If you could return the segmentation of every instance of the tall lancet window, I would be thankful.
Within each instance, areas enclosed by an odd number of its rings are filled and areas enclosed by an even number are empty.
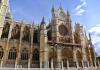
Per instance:
[[[3,55],[3,49],[0,45],[0,59],[2,59]]]
[[[14,47],[9,50],[9,54],[8,59],[10,59],[15,60],[16,58],[17,53],[15,47]]]
[[[10,25],[7,21],[4,25],[2,33],[1,38],[8,38],[9,31],[10,27]]]
[[[11,39],[19,39],[20,38],[20,34],[21,26],[17,24],[13,27],[11,37]]]
[[[32,60],[35,61],[39,61],[39,51],[37,49],[33,51]]]
[[[23,48],[21,52],[21,60],[28,60],[28,49],[27,48]]]
[[[30,39],[30,30],[29,26],[25,26],[23,33],[23,40],[25,41],[29,41]]]
[[[34,30],[33,39],[33,43],[38,43],[38,38],[39,34],[38,36],[38,30]]]

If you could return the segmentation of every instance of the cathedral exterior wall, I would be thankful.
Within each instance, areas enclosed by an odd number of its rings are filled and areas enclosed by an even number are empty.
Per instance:
[[[64,67],[65,68],[72,67],[83,68],[81,67],[97,66],[97,62],[96,57],[95,50],[94,50],[90,34],[89,33],[89,38],[88,38],[84,29],[82,25],[79,24],[81,23],[76,23],[75,26],[74,31],[73,29],[71,17],[70,13],[67,10],[67,15],[61,7],[58,9],[56,10],[53,6],[52,9],[52,16],[51,20],[47,26],[44,17],[43,18],[41,22],[38,26],[33,23],[31,24],[27,24],[24,22],[23,21],[19,22],[14,21],[9,14],[11,12],[9,12],[7,7],[9,7],[8,4],[8,0],[2,0],[4,1],[1,10],[0,8],[2,16],[1,14],[0,17],[1,18],[0,23],[0,61],[1,67],[6,67],[25,68],[60,68]]]

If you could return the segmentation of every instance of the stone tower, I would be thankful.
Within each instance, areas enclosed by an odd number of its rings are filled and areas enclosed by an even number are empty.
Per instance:
[[[44,16],[42,19],[42,21],[40,27],[40,67],[42,67],[47,68],[48,66],[48,53],[47,40],[47,35],[46,24],[44,20]]]
[[[67,10],[67,14],[65,13],[64,12],[61,6],[60,6],[58,10],[55,10],[54,6],[52,9],[52,37],[53,39],[52,40],[56,42],[59,42],[68,43],[72,42],[72,28],[70,15],[68,11]]]
[[[9,12],[9,0],[1,0],[0,13],[0,39],[1,37],[1,36],[4,24],[5,19]]]

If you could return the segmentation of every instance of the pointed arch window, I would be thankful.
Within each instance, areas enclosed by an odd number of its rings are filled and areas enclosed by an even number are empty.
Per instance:
[[[30,37],[30,30],[29,26],[25,26],[23,33],[23,37],[22,40],[29,41]]]
[[[21,60],[28,60],[28,52],[27,48],[23,48],[25,49],[22,49],[21,54]]]
[[[11,37],[11,39],[19,39],[20,38],[20,34],[21,26],[17,24],[13,27]]]
[[[15,48],[14,47],[9,50],[9,54],[8,59],[16,60],[14,59],[16,59],[16,55],[17,53]]]
[[[32,60],[35,61],[39,61],[39,51],[37,49],[33,51]]]
[[[2,59],[3,55],[3,47],[2,49],[0,45],[0,59]]]
[[[38,43],[38,30],[34,30],[33,39],[33,43]]]
[[[10,27],[10,25],[7,21],[4,25],[2,33],[1,38],[8,38],[9,31]]]

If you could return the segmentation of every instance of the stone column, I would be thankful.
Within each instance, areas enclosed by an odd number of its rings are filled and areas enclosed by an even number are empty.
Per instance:
[[[77,61],[76,50],[75,48],[73,51],[73,60],[76,62]]]
[[[31,39],[30,37],[31,40],[30,45],[31,43],[29,50],[30,48],[29,55],[28,68],[32,67],[31,66],[32,61],[32,57],[33,45],[33,37],[34,29],[34,25],[31,25],[30,33],[31,37],[30,35]]]
[[[51,66],[52,70],[53,70],[54,66],[53,68],[53,58],[51,61]]]
[[[2,68],[3,63],[3,59],[2,58],[0,68]]]
[[[31,68],[31,57],[29,55],[28,62],[28,68]]]
[[[42,62],[40,60],[40,70],[42,69]]]
[[[62,61],[61,56],[61,47],[60,49],[58,45],[56,49],[57,49],[57,68],[61,68],[61,59]]]
[[[89,54],[90,62],[90,66],[93,66],[92,58],[90,48],[89,46]]]
[[[69,70],[69,61],[67,59],[67,70]]]
[[[15,68],[18,68],[17,63],[17,57],[15,63]]]
[[[77,69],[79,69],[79,64],[77,60],[76,63]]]
[[[73,59],[76,64],[77,68],[79,68],[79,64],[77,59],[76,50],[74,47],[73,54]]]
[[[42,20],[42,24],[40,26],[40,66],[42,62],[42,66],[40,67],[46,68],[50,67],[48,65],[48,50],[47,37],[47,33],[46,26],[44,22],[44,17]]]
[[[45,48],[44,57],[44,68],[49,68],[48,61],[49,61],[48,56],[49,58],[48,53],[48,48]]]
[[[19,65],[20,60],[21,56],[20,58],[21,54],[20,55],[21,51],[21,46],[23,34],[24,26],[24,24],[22,24],[20,34],[20,38],[18,50],[17,54],[18,52],[16,62],[17,68]],[[23,22],[22,21],[22,23],[23,23]]]
[[[49,61],[48,58],[48,47],[47,49],[45,46],[44,51],[40,50],[40,67],[43,68],[49,68],[48,61]]]
[[[1,0],[2,3],[0,5],[0,39],[2,34],[2,33],[5,21],[5,18],[7,13],[9,9],[8,10],[9,6],[9,0]]]
[[[94,63],[95,67],[97,67],[96,62],[94,59]]]
[[[82,66],[84,69],[84,63],[82,59]]]
[[[30,57],[28,60],[28,69],[30,69],[31,62],[30,61]]]
[[[100,67],[100,62],[98,60],[98,67]]]
[[[79,67],[79,64],[76,53],[76,49],[74,49],[73,51],[74,57],[73,55],[74,59],[75,62],[78,70]]]
[[[2,65],[5,64],[8,57],[8,53],[9,55],[8,51],[9,41],[11,37],[12,27],[13,29],[13,23],[11,23],[9,30],[8,38],[7,41],[5,51],[4,55],[2,61],[3,59]]]
[[[63,61],[61,61],[61,64],[62,70],[64,70],[63,65]]]
[[[97,67],[96,60],[97,62],[96,58],[96,55],[94,47],[93,49],[94,55],[94,59],[95,67]]]
[[[83,56],[82,54],[83,58],[82,59],[84,67],[86,67],[88,63],[86,53],[85,47],[83,45],[82,47],[82,52]]]
[[[89,69],[90,65],[89,67],[89,61],[87,63]]]

